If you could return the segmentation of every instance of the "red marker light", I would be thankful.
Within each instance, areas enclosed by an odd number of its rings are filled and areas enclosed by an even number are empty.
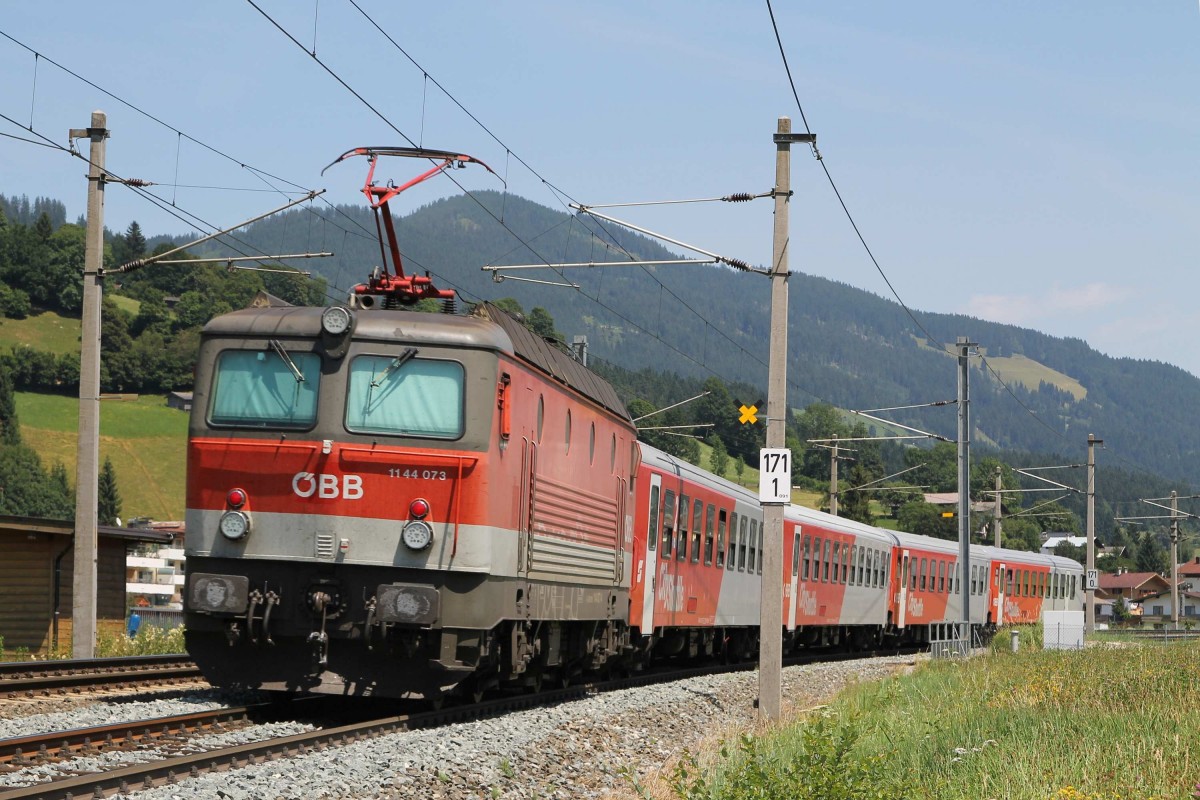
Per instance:
[[[423,499],[415,499],[410,504],[410,515],[418,519],[422,519],[427,516],[430,510],[428,502]]]
[[[241,508],[246,502],[248,498],[246,492],[238,487],[229,491],[226,497],[226,502],[231,508],[236,509]]]

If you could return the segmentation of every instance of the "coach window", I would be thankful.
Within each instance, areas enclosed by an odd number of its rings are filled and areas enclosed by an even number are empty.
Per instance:
[[[758,523],[757,519],[753,519],[750,523],[750,560],[746,567],[746,572],[756,572],[762,576],[762,559],[758,557],[758,548],[761,542],[760,535],[767,536],[767,528],[764,524],[762,529],[758,528]]]
[[[718,530],[716,546],[716,566],[721,569],[724,565],[725,559],[725,548],[727,524],[727,511],[721,508],[718,513]]]
[[[868,574],[864,571],[867,567],[867,548],[863,546],[859,546],[858,551],[858,585],[863,586],[868,584]]]
[[[741,572],[745,572],[747,542],[748,532],[748,520],[744,519],[740,530],[738,546],[738,560],[737,569]]]
[[[688,531],[690,511],[689,498],[681,493],[679,505],[677,540],[676,550],[677,560],[681,561],[685,561],[687,556],[688,536]]]
[[[948,591],[951,595],[961,590],[961,578],[956,568],[957,564],[952,561],[947,565],[947,573]]]
[[[878,586],[885,587],[888,585],[888,577],[890,565],[890,561],[883,550],[877,553],[877,564],[879,568],[879,575]]]
[[[694,564],[699,562],[701,553],[701,538],[703,531],[703,518],[704,504],[698,497],[694,501],[692,532],[692,543],[691,560]]]
[[[1014,582],[1014,569],[1006,569],[1005,584],[1006,589],[1005,594],[1009,596],[1013,596]]]
[[[799,564],[801,548],[801,534],[799,530],[796,530],[793,535],[792,574],[793,578],[799,575]]]
[[[842,563],[841,566],[841,583],[845,585],[848,581],[849,571],[850,549],[849,543],[843,542],[841,546]]]
[[[1070,598],[1075,600],[1076,594],[1076,575],[1072,574],[1070,577]]]
[[[940,593],[944,593],[945,589],[945,562],[939,560],[937,563],[937,571],[938,575],[937,584],[937,591]]]
[[[840,544],[834,541],[832,551],[832,583],[839,583],[840,551]]]
[[[705,544],[704,561],[705,565],[712,565],[714,558],[714,518],[716,514],[715,508],[711,503],[706,508],[705,523]],[[722,517],[725,512],[721,511]]]
[[[811,537],[806,534],[803,538],[803,559],[802,578],[805,582],[809,580],[810,572],[811,542]]]
[[[857,578],[857,545],[851,545],[850,548],[849,575],[849,584],[854,585]]]
[[[321,377],[321,358],[314,353],[288,352],[280,345],[278,350],[226,350],[218,356],[212,389],[212,402],[208,419],[211,425],[263,428],[310,428],[316,421],[318,391]]]
[[[758,543],[758,524],[757,520],[751,520],[748,550],[747,572],[754,573],[756,570],[756,559]]]
[[[920,564],[920,591],[926,591],[929,570],[928,569],[928,559],[922,557]]]
[[[676,519],[676,500],[674,491],[666,489],[664,497],[664,504],[661,549],[660,557],[665,559],[671,557]]]
[[[763,568],[763,546],[765,543],[766,532],[764,523],[759,531],[759,535],[757,539],[757,547],[756,552],[758,553],[757,568],[757,574],[762,576]]]
[[[911,584],[910,589],[915,588],[916,578],[912,571],[911,564],[911,558],[907,555],[898,556],[898,565],[901,569],[900,584],[901,588],[911,580]]]
[[[826,539],[822,551],[822,582],[829,583],[830,571],[830,558],[831,540]]]
[[[347,391],[345,427],[352,432],[405,436],[417,436],[456,439],[463,435],[464,427],[464,367],[458,362],[401,356],[362,355],[355,358],[350,363]]]
[[[742,539],[746,538],[746,522],[750,518],[743,515],[740,517],[733,515],[733,521],[730,525],[730,552],[725,554],[725,570],[736,570],[738,565],[738,530],[742,531]]]

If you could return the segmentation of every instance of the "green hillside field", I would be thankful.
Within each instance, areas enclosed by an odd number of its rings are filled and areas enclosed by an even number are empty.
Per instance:
[[[122,519],[143,516],[159,520],[183,520],[185,498],[187,413],[167,407],[165,397],[144,395],[136,399],[106,400],[101,401],[100,458],[110,457],[116,472],[118,488],[122,501]],[[15,396],[23,440],[36,450],[47,468],[59,461],[64,464],[74,485],[78,440],[78,399],[56,395],[17,392]]]
[[[80,352],[80,322],[78,318],[65,317],[53,312],[41,312],[20,320],[0,317],[0,341],[4,342],[6,351],[12,346],[24,346],[59,355]]]

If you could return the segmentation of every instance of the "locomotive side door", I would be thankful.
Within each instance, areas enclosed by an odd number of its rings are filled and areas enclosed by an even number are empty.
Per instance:
[[[655,473],[650,479],[649,509],[644,556],[644,569],[640,571],[639,579],[642,583],[643,598],[641,631],[643,635],[651,635],[654,629],[654,607],[657,572],[657,558],[661,512],[661,476]]]
[[[532,531],[534,480],[536,472],[536,463],[537,445],[529,439],[524,439],[520,485],[518,520],[518,556],[517,573],[519,578],[527,578],[532,558]]]
[[[896,571],[900,579],[899,590],[896,595],[897,601],[897,616],[898,622],[897,627],[901,629],[905,628],[906,620],[910,563],[910,555],[908,550],[902,550],[899,567]]]

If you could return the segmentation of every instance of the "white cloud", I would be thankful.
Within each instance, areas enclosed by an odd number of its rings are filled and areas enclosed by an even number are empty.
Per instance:
[[[1044,321],[1048,318],[1078,317],[1098,311],[1126,300],[1134,292],[1130,287],[1101,283],[1092,283],[1081,286],[1067,288],[1055,286],[1041,292],[1022,294],[977,294],[968,298],[966,314],[991,321],[1024,326]]]

